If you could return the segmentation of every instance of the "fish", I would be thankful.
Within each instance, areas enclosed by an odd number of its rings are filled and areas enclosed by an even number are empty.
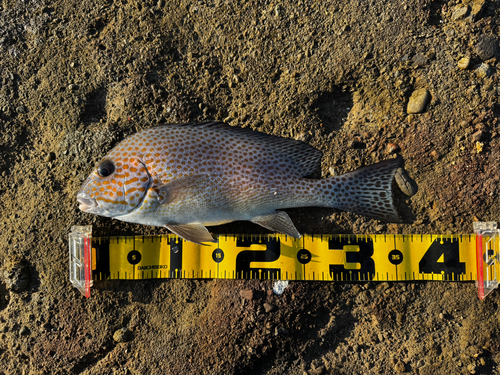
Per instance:
[[[323,179],[308,178],[317,168],[321,160],[322,152],[301,141],[271,135],[218,122],[162,125],[140,131],[122,140],[100,161],[82,185],[76,197],[81,211],[132,223],[163,227],[186,240],[200,244],[215,241],[206,227],[237,221],[249,221],[272,231],[280,232],[295,238],[302,237],[284,209],[302,207],[328,207],[354,213],[387,222],[400,222],[400,217],[393,203],[391,185],[396,170],[402,166],[402,157],[388,159],[341,175]]]

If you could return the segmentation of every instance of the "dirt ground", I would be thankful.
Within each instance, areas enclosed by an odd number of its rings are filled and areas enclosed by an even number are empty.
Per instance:
[[[499,27],[500,4],[499,0],[443,0],[223,1],[2,0],[0,12],[0,374],[436,374],[500,374],[500,291],[479,302],[473,282],[345,283],[293,282],[280,297],[272,293],[271,281],[175,280],[98,282],[88,300],[69,284],[67,238],[71,225],[93,224],[94,235],[167,233],[162,229],[134,225],[79,212],[76,192],[95,164],[119,141],[138,130],[164,123],[218,120],[280,136],[301,139],[324,153],[320,176],[337,175],[400,153],[419,190],[412,198],[398,194],[398,207],[406,223],[389,225],[330,209],[296,209],[287,211],[301,233],[471,233],[473,220],[500,221]],[[264,233],[257,225],[235,223],[209,228],[215,233]],[[239,291],[253,289],[255,298],[246,301]],[[428,93],[415,104],[412,92]],[[276,308],[266,313],[265,301]]]

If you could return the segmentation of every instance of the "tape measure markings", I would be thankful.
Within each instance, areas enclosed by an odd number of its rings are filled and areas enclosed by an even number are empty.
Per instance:
[[[476,278],[475,235],[306,235],[298,240],[282,235],[237,236],[225,235],[219,237],[217,243],[206,246],[201,246],[180,240],[174,235],[161,236],[142,236],[104,237],[92,239],[92,276],[93,280],[114,279],[187,278],[274,279],[341,281],[372,281],[427,280],[470,281]]]
[[[409,281],[414,280],[475,281],[478,286],[478,298],[483,299],[499,286],[500,264],[500,233],[495,222],[473,222],[474,235],[307,235],[299,240],[282,235],[220,235],[217,242],[208,246],[201,246],[184,241],[173,235],[157,236],[132,236],[92,238],[92,226],[73,226],[69,235],[69,280],[85,297],[90,297],[90,289],[94,280],[113,279],[188,278],[262,279],[348,281]]]

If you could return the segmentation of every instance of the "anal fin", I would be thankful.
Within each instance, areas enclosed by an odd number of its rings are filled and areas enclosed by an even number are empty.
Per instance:
[[[175,234],[184,239],[198,244],[202,244],[205,242],[216,242],[205,226],[200,223],[192,223],[188,224],[168,224],[164,226]]]
[[[286,212],[279,211],[274,214],[258,216],[254,217],[251,221],[268,229],[274,231],[286,234],[294,238],[300,238],[301,236],[295,227],[293,223]]]

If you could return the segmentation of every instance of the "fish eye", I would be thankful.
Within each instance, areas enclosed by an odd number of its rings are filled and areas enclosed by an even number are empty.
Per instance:
[[[111,161],[107,160],[100,164],[97,168],[97,172],[100,177],[107,177],[114,173],[115,169],[115,167],[113,163]]]

